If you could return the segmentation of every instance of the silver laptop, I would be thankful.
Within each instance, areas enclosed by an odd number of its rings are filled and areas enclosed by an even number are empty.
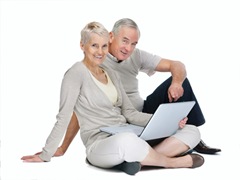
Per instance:
[[[187,116],[195,104],[195,101],[186,101],[184,102],[180,102],[168,103],[160,104],[158,108],[152,116],[146,126],[144,127],[131,124],[125,124],[113,126],[105,127],[101,127],[100,130],[106,132],[110,134],[114,134],[122,132],[133,132],[143,139],[146,140],[150,140],[162,138],[171,136],[172,135],[179,129],[179,123],[183,118]]]

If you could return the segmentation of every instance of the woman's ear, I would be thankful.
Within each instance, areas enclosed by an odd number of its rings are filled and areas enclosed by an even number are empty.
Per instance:
[[[82,41],[80,41],[80,47],[83,51],[84,49],[84,43],[83,45]]]

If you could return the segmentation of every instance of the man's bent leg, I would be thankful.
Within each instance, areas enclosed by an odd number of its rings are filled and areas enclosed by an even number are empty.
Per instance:
[[[179,98],[177,102],[190,101],[195,101],[196,103],[191,111],[188,116],[188,119],[187,124],[191,124],[196,126],[200,126],[204,124],[205,123],[205,119],[198,102],[193,91],[191,86],[189,80],[186,78],[182,85],[184,90],[184,91],[183,97]],[[154,113],[160,104],[165,103],[169,103],[168,94],[168,89],[171,84],[172,80],[172,77],[170,77],[157,87],[153,93],[147,97],[147,98],[144,103],[143,112],[150,113]],[[216,148],[212,148],[208,146],[201,140],[201,142],[193,149],[196,151],[200,153],[209,154],[214,154],[221,151],[221,149]]]
[[[157,87],[153,93],[147,97],[147,98],[144,103],[144,105],[143,112],[152,113],[154,113],[160,104],[165,103],[169,103],[168,94],[168,89],[171,84],[172,80],[172,77],[170,77]],[[191,86],[187,78],[186,78],[182,85],[184,90],[184,95],[175,102],[191,101],[195,101],[196,103],[191,111],[188,116],[188,120],[187,124],[191,124],[194,125],[199,126],[205,123],[205,119],[202,112],[197,100],[195,96]]]

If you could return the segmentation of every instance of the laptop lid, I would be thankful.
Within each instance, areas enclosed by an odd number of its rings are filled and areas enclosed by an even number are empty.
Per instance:
[[[118,125],[106,127],[101,127],[100,130],[106,132],[110,134],[114,134],[124,132],[132,132],[136,134],[140,137],[145,140],[149,140],[167,137],[172,135],[173,134],[178,130],[179,126],[179,121],[181,121],[185,116],[186,118],[188,114],[191,110],[195,103],[195,101],[188,101],[184,102],[180,102],[168,103],[160,104],[156,111],[154,113],[145,127],[137,126],[138,125],[128,124]]]
[[[149,140],[167,137],[173,135],[179,128],[179,123],[183,118],[187,117],[187,116],[195,104],[195,101],[188,101],[184,102],[180,102],[168,103],[160,104],[158,108],[155,112],[142,132],[140,136],[141,138],[145,140]]]

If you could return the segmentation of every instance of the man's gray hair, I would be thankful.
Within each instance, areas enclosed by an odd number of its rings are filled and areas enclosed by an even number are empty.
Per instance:
[[[122,18],[124,19],[121,19],[115,22],[115,23],[112,30],[113,34],[116,35],[118,34],[120,29],[123,27],[127,27],[136,29],[138,32],[140,38],[140,31],[138,26],[132,19],[126,18]]]

